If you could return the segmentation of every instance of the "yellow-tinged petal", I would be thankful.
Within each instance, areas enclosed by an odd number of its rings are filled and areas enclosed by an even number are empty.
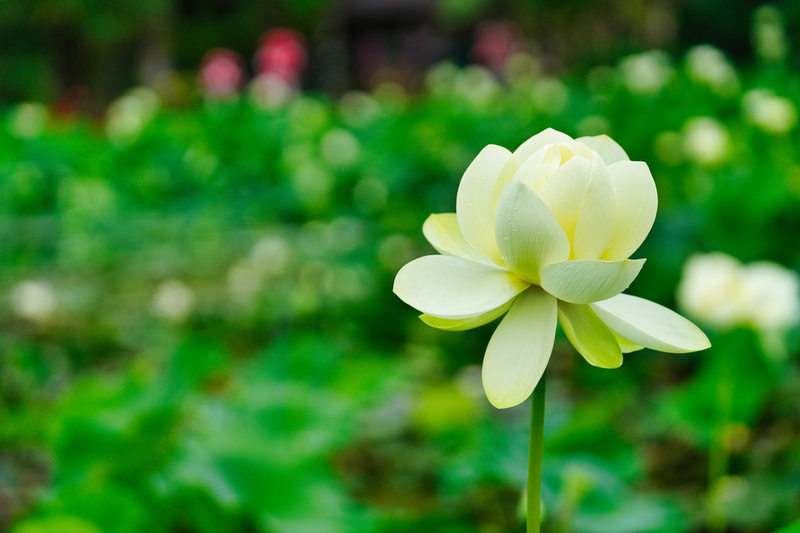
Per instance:
[[[613,238],[615,209],[615,195],[609,172],[600,158],[595,158],[592,162],[592,167],[590,179],[582,199],[581,207],[572,241],[573,247],[573,254],[575,259],[597,259],[601,257],[608,247]]]
[[[574,140],[569,136],[552,128],[548,128],[528,139],[514,151],[514,156],[522,163],[541,148],[548,144],[566,143],[570,143]]]
[[[508,311],[514,301],[513,299],[508,302],[493,310],[476,316],[471,318],[457,319],[446,319],[424,314],[419,316],[421,320],[430,326],[440,329],[450,331],[462,331],[475,328],[486,324],[498,318]]]
[[[464,238],[474,249],[497,264],[501,264],[494,233],[495,211],[492,201],[492,195],[496,181],[507,161],[511,158],[511,153],[507,149],[494,145],[487,145],[478,155],[468,167],[463,176],[458,188],[456,209],[458,223]]]
[[[624,150],[611,138],[604,134],[603,135],[579,137],[575,140],[582,143],[592,150],[598,153],[602,158],[607,166],[619,161],[627,161],[630,159]]]
[[[570,249],[568,240],[552,213],[529,185],[519,180],[509,184],[503,194],[497,211],[496,232],[496,239],[501,256],[508,268],[530,283],[540,284],[539,272],[544,266],[568,259]]]
[[[616,368],[622,365],[623,358],[620,346],[612,332],[594,312],[588,305],[579,305],[558,301],[558,318],[568,339],[575,348],[588,362],[594,366],[605,368]]]
[[[684,353],[702,350],[711,346],[705,334],[691,322],[678,314],[660,305],[648,300],[629,295],[620,294],[612,298],[591,304],[592,308],[612,331],[631,342],[651,349],[673,353]]]
[[[517,298],[506,316],[501,322],[489,342],[482,367],[482,375],[485,392],[489,400],[496,408],[507,408],[520,404],[528,398],[539,381],[546,367],[552,352],[557,322],[557,300],[536,287],[531,287]]]
[[[609,170],[615,191],[613,239],[602,258],[609,260],[625,259],[635,252],[649,233],[655,219],[657,208],[657,193],[655,183],[648,167],[644,162],[622,161],[609,166]]]
[[[493,310],[503,305],[527,288],[529,284],[507,270],[491,265],[484,264],[453,256],[432,255],[419,258],[405,265],[396,276],[393,290],[403,301],[426,314],[441,318],[452,319],[471,318]]]
[[[617,295],[626,289],[639,273],[646,259],[628,260],[619,261],[585,260],[572,260],[545,266],[541,272],[541,284],[542,288],[559,299],[568,302],[578,304],[586,304],[607,299]]]
[[[431,214],[423,224],[423,234],[431,245],[442,254],[455,256],[480,262],[491,263],[489,259],[484,257],[473,248],[465,239],[462,234],[458,222],[456,213]]]
[[[583,202],[583,199],[591,178],[593,166],[592,161],[581,157],[573,157],[557,169],[542,185],[538,192],[541,198],[553,214],[571,243],[574,235]]]
[[[523,181],[532,187],[536,191],[547,178],[546,165],[557,166],[561,160],[557,150],[553,150],[554,161],[549,163],[545,163],[546,156],[550,150],[547,148],[556,148],[553,146],[543,148],[530,157],[523,163],[519,167],[513,177],[513,181]],[[498,195],[498,204],[500,196],[503,191],[494,190]]]

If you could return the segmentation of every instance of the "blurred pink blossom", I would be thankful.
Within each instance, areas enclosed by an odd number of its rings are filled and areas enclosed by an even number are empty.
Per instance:
[[[282,28],[277,28],[266,33],[262,38],[255,55],[255,68],[257,75],[270,75],[280,78],[287,84],[293,86],[299,82],[299,78],[307,62],[307,54],[302,36],[293,30]]]
[[[219,48],[211,50],[206,54],[202,62],[199,75],[199,82],[206,97],[214,99],[225,99],[237,95],[245,79],[245,73],[243,62],[239,56],[231,50]]]

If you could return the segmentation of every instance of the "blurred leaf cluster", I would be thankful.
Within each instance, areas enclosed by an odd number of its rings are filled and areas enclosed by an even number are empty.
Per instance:
[[[429,73],[425,95],[410,97],[394,84],[336,99],[301,93],[276,109],[263,110],[246,98],[171,111],[146,92],[135,93],[136,105],[119,106],[101,122],[57,118],[38,103],[3,110],[0,132],[0,292],[0,524],[14,533],[75,532],[312,532],[509,531],[521,526],[518,507],[525,481],[527,407],[494,411],[482,395],[479,366],[491,327],[452,335],[429,329],[390,292],[394,273],[409,260],[431,252],[419,229],[429,213],[453,211],[459,177],[477,152],[488,142],[512,148],[548,126],[575,135],[611,134],[634,159],[648,161],[661,195],[656,227],[637,255],[649,261],[630,291],[671,307],[684,260],[694,251],[722,250],[745,261],[767,259],[800,269],[800,139],[794,102],[800,101],[800,75],[775,61],[737,70],[712,48],[680,58],[650,51],[570,79],[545,78],[529,56],[515,58],[502,82],[484,69],[442,64]],[[731,531],[769,531],[795,520],[800,503],[800,366],[797,331],[787,333],[785,356],[770,357],[750,330],[715,335],[710,353],[671,355],[637,352],[613,373],[590,368],[560,338],[551,362],[544,467],[546,518],[558,532],[701,531],[707,498],[708,447],[716,424],[715,391],[722,372],[736,392],[723,432],[731,463],[717,502],[726,508]]]

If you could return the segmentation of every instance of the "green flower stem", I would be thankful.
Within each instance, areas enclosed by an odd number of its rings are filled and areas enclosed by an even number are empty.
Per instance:
[[[543,431],[545,412],[545,375],[543,374],[532,395],[531,427],[530,432],[527,486],[527,533],[540,533],[541,485],[541,475]]]

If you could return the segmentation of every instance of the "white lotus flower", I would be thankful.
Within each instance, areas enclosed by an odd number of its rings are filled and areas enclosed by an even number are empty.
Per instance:
[[[798,118],[797,111],[793,102],[787,98],[776,96],[770,89],[752,89],[742,96],[742,108],[745,119],[767,133],[778,135],[785,134],[796,126]]]
[[[707,166],[713,166],[723,162],[730,154],[730,137],[724,125],[714,118],[710,117],[693,117],[686,122],[684,126],[685,136],[683,146],[688,158],[700,165]]]
[[[652,50],[626,57],[620,61],[618,67],[624,86],[632,93],[645,96],[654,96],[660,93],[669,82],[674,74],[670,58],[665,52],[658,50]]]
[[[558,319],[570,342],[590,364],[605,368],[620,367],[625,353],[644,347],[678,354],[710,347],[707,337],[689,321],[656,303],[622,293],[637,276],[645,260],[628,259],[650,231],[658,204],[654,182],[646,163],[630,161],[623,149],[606,135],[575,139],[549,128],[523,143],[514,153],[495,145],[486,146],[467,169],[458,188],[456,213],[432,214],[423,225],[423,234],[442,255],[424,256],[405,265],[397,275],[393,289],[403,301],[423,312],[422,320],[437,328],[460,331],[482,325],[506,314],[488,344],[482,371],[484,388],[490,402],[498,408],[513,407],[528,398],[544,372],[552,351]]]
[[[16,314],[26,319],[36,322],[46,322],[54,313],[58,305],[57,298],[52,286],[47,282],[36,280],[26,280],[15,285],[12,290],[11,297],[11,301],[12,307]]]
[[[714,46],[707,44],[700,44],[689,49],[686,55],[686,66],[690,78],[699,84],[708,86],[712,91],[721,96],[728,96],[739,92],[740,83],[736,70],[728,61],[723,52]]]
[[[786,330],[800,322],[800,278],[797,273],[778,264],[767,261],[759,261],[744,265],[732,256],[719,252],[704,254],[693,254],[685,263],[682,278],[678,286],[677,297],[679,305],[691,316],[718,329],[724,330],[742,326],[749,327],[761,332]]]
[[[156,314],[167,319],[179,322],[185,320],[193,309],[195,301],[194,291],[182,281],[177,279],[172,279],[164,282],[159,285],[153,298],[153,306]]]

